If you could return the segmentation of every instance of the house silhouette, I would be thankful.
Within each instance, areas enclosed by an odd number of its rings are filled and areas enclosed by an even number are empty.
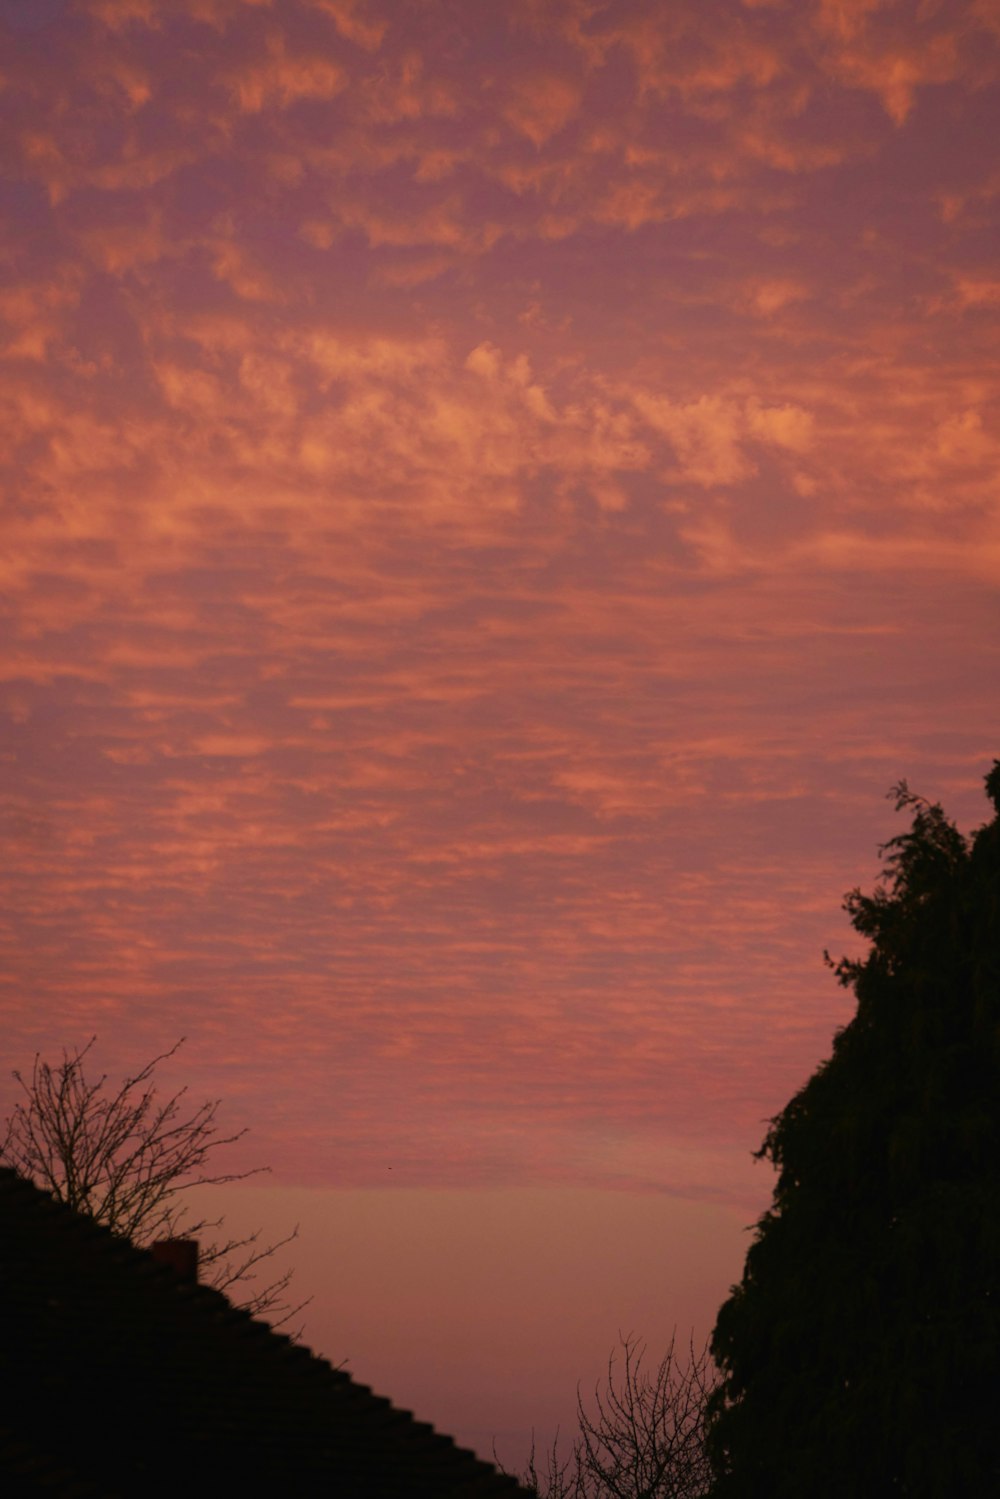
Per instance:
[[[65,1499],[132,1499],[136,1496],[339,1496],[343,1499],[501,1499],[526,1494],[515,1481],[302,1347],[183,1272],[183,1252],[170,1264],[72,1210],[9,1169],[0,1169],[0,1372],[5,1393],[0,1403],[0,1493]]]

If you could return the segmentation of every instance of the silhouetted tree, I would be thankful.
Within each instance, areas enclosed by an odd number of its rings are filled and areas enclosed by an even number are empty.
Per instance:
[[[30,1079],[13,1071],[23,1095],[7,1120],[0,1159],[77,1210],[106,1225],[114,1233],[142,1246],[167,1237],[194,1237],[221,1226],[222,1220],[192,1219],[182,1196],[189,1188],[244,1180],[270,1168],[222,1174],[208,1167],[215,1150],[240,1140],[247,1130],[224,1137],[215,1122],[220,1100],[209,1100],[190,1113],[183,1112],[186,1087],[163,1101],[151,1080],[158,1065],[175,1055],[184,1038],[113,1089],[105,1074],[89,1082],[83,1068],[96,1037],[80,1050],[64,1054],[62,1063],[54,1067],[36,1055]],[[279,1327],[307,1304],[291,1305],[287,1294],[293,1273],[290,1269],[259,1288],[253,1288],[260,1266],[297,1236],[298,1229],[273,1244],[260,1245],[260,1231],[242,1238],[200,1244],[199,1257],[209,1283],[228,1294],[244,1293],[238,1305]]]
[[[1000,1493],[1000,1446],[995,1432],[1000,1401],[1000,816],[966,839],[936,806],[910,793],[904,781],[890,794],[913,815],[911,830],[885,844],[882,882],[870,897],[852,891],[844,904],[857,931],[873,945],[865,958],[837,963],[835,972],[856,993],[857,1014],[835,1037],[832,1055],[773,1121],[760,1151],[779,1170],[772,1206],[759,1221],[741,1282],[719,1312],[711,1347],[724,1379],[710,1404],[709,1449],[715,1473],[713,1499],[903,1495],[923,1499]],[[999,761],[986,779],[987,792],[1000,814]]]
[[[609,1355],[606,1384],[595,1386],[593,1410],[588,1410],[578,1392],[578,1434],[567,1459],[560,1458],[557,1439],[539,1471],[534,1448],[521,1483],[544,1499],[701,1499],[706,1494],[710,1475],[705,1449],[705,1416],[707,1400],[716,1383],[716,1374],[707,1348],[698,1354],[691,1343],[686,1365],[675,1356],[675,1338],[652,1374],[644,1367],[645,1347],[630,1335],[620,1338],[620,1367],[614,1351]]]

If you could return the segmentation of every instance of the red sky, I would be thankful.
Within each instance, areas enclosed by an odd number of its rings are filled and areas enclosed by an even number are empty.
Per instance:
[[[2,525],[3,991],[8,1065],[98,1036],[102,1064],[117,1073],[188,1036],[172,1075],[253,1128],[245,1160],[272,1162],[277,1199],[315,1225],[306,1337],[447,1429],[531,1426],[501,1378],[504,1305],[566,1357],[523,1360],[518,1399],[546,1413],[601,1369],[583,1366],[565,1266],[538,1247],[562,1239],[580,1273],[604,1263],[595,1222],[661,1225],[664,1242],[580,1294],[605,1352],[622,1325],[654,1337],[710,1324],[746,1247],[737,1225],[709,1285],[691,1280],[726,1223],[748,1223],[770,1189],[748,1152],[850,1013],[820,954],[853,947],[839,898],[877,873],[876,845],[899,827],[883,794],[902,775],[970,827],[985,819],[981,779],[998,749],[998,259],[1000,16],[992,0],[678,0],[668,6],[574,0],[0,0]],[[411,1373],[386,1354],[386,1279],[410,1284],[411,1319],[431,1303],[418,1238],[468,1244],[441,1294],[434,1356],[410,1323]],[[491,1291],[472,1226],[491,1223]],[[337,1269],[337,1240],[352,1242],[353,1290]],[[364,1278],[390,1237],[395,1268]],[[366,1259],[360,1219],[382,1246]]]

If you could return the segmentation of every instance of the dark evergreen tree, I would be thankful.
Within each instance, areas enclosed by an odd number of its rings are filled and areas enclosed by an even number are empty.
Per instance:
[[[835,1037],[832,1055],[772,1122],[760,1151],[779,1171],[772,1205],[757,1225],[741,1281],[719,1312],[711,1349],[724,1377],[710,1404],[709,1444],[716,1499],[773,1499],[904,1495],[933,1499],[1000,1495],[1000,814],[968,839],[943,815],[901,784],[892,794],[913,816],[911,830],[885,844],[883,881],[871,897],[853,891],[844,903],[855,927],[872,945],[866,958],[836,964],[837,977],[857,996],[856,1016]],[[986,778],[987,793],[1000,813],[1000,761]]]

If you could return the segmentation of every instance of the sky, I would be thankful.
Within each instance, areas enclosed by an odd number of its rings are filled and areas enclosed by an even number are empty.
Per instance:
[[[98,1037],[98,1064],[117,1077],[187,1037],[165,1081],[223,1101],[223,1122],[252,1130],[231,1158],[274,1173],[231,1201],[268,1222],[303,1224],[295,1250],[310,1345],[488,1455],[493,1432],[517,1461],[529,1434],[570,1425],[577,1381],[593,1385],[620,1330],[645,1336],[657,1358],[672,1330],[706,1336],[773,1180],[750,1153],[852,1012],[821,954],[859,951],[840,900],[878,876],[878,845],[903,826],[884,795],[902,777],[970,829],[986,819],[981,779],[1000,750],[998,730],[1000,15],[993,0],[476,0],[0,0],[0,424],[0,637],[2,1105],[14,1097],[9,1071]]]

